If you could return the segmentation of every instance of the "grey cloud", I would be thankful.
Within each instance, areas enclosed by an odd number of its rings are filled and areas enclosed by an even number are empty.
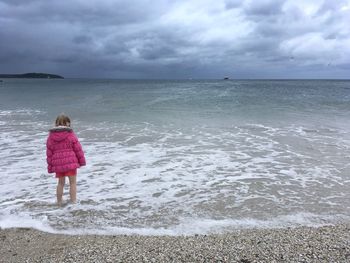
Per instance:
[[[341,64],[339,67],[339,68],[347,70],[348,73],[350,69],[350,63],[343,63],[345,64]]]
[[[247,15],[253,15],[267,17],[265,16],[275,15],[279,15],[282,11],[283,0],[261,0],[259,1],[246,1],[245,5],[244,6],[244,10]]]
[[[238,77],[274,77],[292,77],[305,76],[305,71],[314,76],[325,70],[333,72],[339,78],[348,67],[350,32],[346,26],[349,14],[343,2],[325,1],[317,6],[316,11],[309,16],[305,11],[312,2],[285,0],[264,0],[260,1],[244,0],[220,0],[215,4],[211,1],[195,1],[137,0],[132,3],[125,1],[46,1],[42,0],[24,1],[0,1],[0,71],[6,73],[37,70],[61,74],[70,77],[133,77],[151,78],[155,77],[174,78],[201,77],[220,77],[232,74]],[[332,67],[324,68],[332,58]]]
[[[60,1],[30,1],[25,4],[16,5],[10,4],[10,1],[2,1],[9,5],[7,9],[5,9],[0,13],[3,18],[16,19],[32,23],[47,22],[55,22],[80,24],[85,25],[100,26],[116,24],[118,25],[132,23],[141,22],[151,17],[151,15],[160,10],[154,6],[150,0],[140,0],[136,1],[132,4],[128,4],[123,1],[105,1],[105,3],[98,1],[73,1],[64,0]]]
[[[77,44],[88,44],[92,42],[93,40],[94,39],[90,36],[84,35],[80,35],[73,37],[73,42]]]
[[[169,46],[158,46],[148,45],[150,46],[143,47],[140,51],[140,57],[147,60],[154,60],[169,57],[173,57],[177,54],[173,47]]]
[[[13,6],[20,6],[27,5],[33,2],[37,2],[39,0],[25,0],[27,1],[19,0],[1,0],[0,3],[2,2],[2,3]]]
[[[321,15],[325,13],[333,12],[337,13],[339,9],[343,6],[346,1],[323,1],[319,8],[317,12],[318,15]]]
[[[185,47],[192,45],[187,41],[186,41],[176,34],[173,34],[165,32],[157,32],[150,35],[150,36],[145,38],[142,46],[139,50],[141,58],[148,60],[154,60],[161,59],[174,58],[178,57],[181,60],[181,55],[178,51]]]
[[[238,8],[241,7],[241,6],[244,1],[245,0],[226,0],[224,4],[225,4],[225,8],[228,9]]]

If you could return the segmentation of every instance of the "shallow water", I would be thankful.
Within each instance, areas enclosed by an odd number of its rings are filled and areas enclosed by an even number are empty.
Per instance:
[[[124,81],[102,80],[18,80],[10,79],[0,85],[0,227],[30,226],[51,232],[86,233],[187,234],[221,232],[239,228],[262,227],[282,227],[302,225],[324,225],[350,220],[350,120],[350,81]],[[46,173],[45,146],[47,131],[60,111],[69,114],[73,120],[73,125],[86,153],[87,166],[78,171],[78,205],[67,204],[60,209],[55,206],[55,178]]]

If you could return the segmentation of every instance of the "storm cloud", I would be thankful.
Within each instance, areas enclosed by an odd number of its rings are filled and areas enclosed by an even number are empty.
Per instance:
[[[25,1],[9,0],[0,0],[0,73],[45,72],[61,74],[67,77],[116,78],[220,78],[227,76],[234,78],[349,78],[350,62],[350,1],[294,0],[218,0],[214,1],[204,0],[181,1],[177,0],[137,0],[133,1],[91,0],[29,0]]]

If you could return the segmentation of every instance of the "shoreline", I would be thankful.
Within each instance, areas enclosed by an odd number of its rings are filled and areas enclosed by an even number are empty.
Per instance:
[[[222,234],[217,234],[186,236],[152,236],[130,235],[78,235],[52,234],[29,228],[16,228],[0,229],[0,262],[246,262],[350,262],[350,223],[318,227],[306,227],[267,229],[244,229]]]

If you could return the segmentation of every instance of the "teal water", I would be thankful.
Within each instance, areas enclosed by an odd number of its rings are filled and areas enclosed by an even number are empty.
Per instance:
[[[184,234],[228,231],[235,228],[256,227],[276,227],[325,224],[348,220],[350,215],[350,167],[350,81],[320,80],[204,80],[198,81],[120,80],[25,80],[9,79],[0,84],[0,166],[0,227],[31,226],[53,232],[75,232],[165,234]],[[73,126],[85,149],[88,163],[78,174],[80,204],[57,209],[55,205],[55,179],[46,173],[45,144],[47,133],[57,115],[63,111],[73,119]]]

